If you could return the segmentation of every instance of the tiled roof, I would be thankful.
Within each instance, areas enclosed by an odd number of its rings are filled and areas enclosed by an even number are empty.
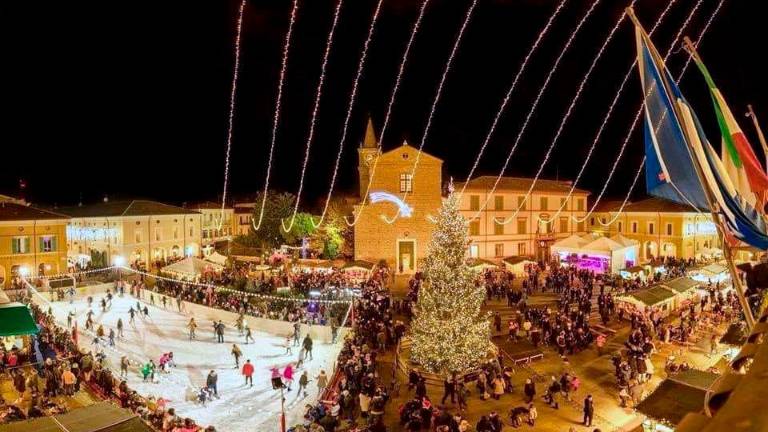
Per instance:
[[[527,192],[530,188],[534,178],[510,177],[502,177],[498,183],[497,190],[504,191]],[[572,182],[563,180],[538,179],[534,187],[533,192],[548,192],[563,193],[567,194],[572,186]],[[467,190],[482,191],[492,189],[497,177],[495,176],[480,176],[469,181],[467,185]],[[575,188],[573,193],[580,194],[589,194],[590,192],[583,189]],[[455,188],[459,189],[463,187],[464,183],[457,183]]]
[[[221,203],[214,202],[210,201],[205,201],[203,202],[192,203],[186,205],[185,208],[190,209],[221,209]],[[232,206],[225,206],[225,209],[232,209]]]
[[[169,215],[178,214],[198,214],[199,212],[181,207],[165,204],[153,201],[141,200],[134,200],[132,201],[125,201],[107,202],[74,207],[60,208],[59,211],[72,217],[102,217],[135,216]]]
[[[699,211],[688,205],[679,204],[675,202],[654,197],[653,197],[625,205],[623,212],[639,212],[656,213],[660,212],[665,213],[694,213]],[[609,202],[599,210],[595,211],[608,212],[617,212],[621,206],[620,200],[614,202]]]
[[[46,210],[35,207],[8,202],[0,202],[0,221],[14,221],[37,220],[46,220],[69,219],[67,215]]]

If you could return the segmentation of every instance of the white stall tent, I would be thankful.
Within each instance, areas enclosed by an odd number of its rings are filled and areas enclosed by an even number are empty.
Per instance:
[[[224,267],[215,263],[206,261],[199,258],[190,256],[162,268],[160,272],[171,274],[176,277],[188,279],[196,279],[206,272],[215,271],[221,271]]]
[[[629,263],[636,263],[639,250],[639,244],[629,239],[619,236],[618,240],[602,236],[594,237],[580,237],[574,235],[557,242],[551,248],[552,252],[561,256],[562,260],[571,255],[576,255],[580,260],[578,266],[601,272],[617,273]],[[583,259],[584,255],[588,259]]]

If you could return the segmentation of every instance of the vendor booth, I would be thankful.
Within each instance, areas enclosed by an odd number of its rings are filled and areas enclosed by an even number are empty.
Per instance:
[[[487,270],[495,270],[500,269],[498,265],[492,261],[486,259],[478,258],[468,258],[467,261],[467,265],[473,270],[477,272],[481,272]]]
[[[312,272],[314,271],[327,273],[332,271],[334,267],[333,262],[329,260],[313,259],[298,259],[294,261],[292,266],[294,271]]]
[[[502,261],[503,267],[507,270],[511,272],[517,277],[524,277],[527,266],[535,265],[537,264],[535,260],[531,257],[527,256],[512,256],[503,259]]]
[[[341,271],[355,283],[361,283],[370,279],[372,272],[375,268],[375,264],[364,260],[355,260],[344,264],[341,268]]]
[[[175,278],[189,280],[197,280],[202,276],[206,274],[223,270],[223,266],[218,264],[201,259],[196,257],[190,256],[162,268],[161,272]]]
[[[650,288],[636,291],[616,297],[616,303],[629,305],[634,307],[639,310],[643,310],[647,307],[655,308],[663,312],[664,315],[668,315],[675,307],[676,293],[663,286],[654,286]]]
[[[227,256],[223,255],[216,251],[213,252],[204,259],[207,261],[223,266],[225,265],[228,259]]]
[[[551,248],[552,253],[558,255],[561,263],[575,266],[581,269],[585,269],[600,273],[619,273],[621,269],[636,264],[640,245],[635,241],[619,236],[615,239],[601,236],[597,237],[588,236],[584,237],[573,235],[553,244]]]
[[[688,412],[703,412],[707,392],[719,377],[719,375],[709,372],[692,369],[671,376],[665,380],[646,398],[635,409],[647,417],[643,424],[643,431],[665,432],[674,430],[674,425],[678,424]]]
[[[687,306],[692,301],[699,301],[697,289],[701,286],[701,282],[685,277],[681,277],[675,279],[664,281],[661,285],[676,293],[676,298],[674,304],[674,309],[680,309]]]
[[[718,282],[722,282],[730,278],[730,272],[726,266],[718,263],[714,263],[703,267],[695,269],[690,272],[692,278],[698,281],[706,283],[711,282],[714,284]]]

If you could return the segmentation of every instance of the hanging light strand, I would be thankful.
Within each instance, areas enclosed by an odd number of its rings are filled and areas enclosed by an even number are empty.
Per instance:
[[[597,198],[583,218],[579,218],[575,216],[571,216],[572,220],[578,223],[583,222],[590,217],[601,200],[611,181],[620,160],[628,143],[631,138],[643,112],[644,103],[642,100],[631,125],[623,140],[618,157],[615,159],[607,178]],[[672,53],[680,38],[703,1],[704,0],[698,0],[688,15],[678,31],[675,38],[665,54],[664,61],[666,61]],[[721,7],[724,0],[722,0],[718,5],[711,15],[707,23],[700,33],[697,39],[697,44],[699,43],[708,29]],[[690,63],[690,56],[680,73],[678,80],[684,75]],[[593,143],[600,138],[605,125],[602,125]],[[637,62],[636,59],[632,66],[634,68]]]
[[[458,33],[445,66],[432,103],[416,156],[410,174],[410,179],[414,179],[416,172],[422,153],[424,147],[429,134],[436,110],[442,94],[446,81],[464,34],[477,4],[477,0],[472,0]],[[397,220],[400,216],[400,210],[391,218],[384,216],[383,219],[390,224]],[[402,196],[402,200],[405,204],[408,194],[407,187]]]
[[[304,184],[305,176],[314,136],[325,79],[327,64],[333,44],[334,35],[339,19],[341,10],[344,0],[339,0],[335,9],[332,24],[328,34],[322,62],[320,75],[316,91],[314,104],[310,122],[309,130],[305,145],[305,151],[294,208],[290,221],[286,227],[285,220],[280,221],[284,232],[289,232],[293,227],[299,207]]]
[[[572,183],[568,193],[555,214],[549,218],[539,216],[538,221],[548,223],[554,221],[561,213],[566,206],[574,191],[585,169],[608,122],[611,117],[617,103],[622,94],[625,87],[634,70],[637,61],[636,58],[630,66],[621,83],[609,107],[596,136],[589,149],[586,157],[575,179]],[[673,0],[668,3],[666,7],[659,16],[650,31],[651,36],[663,21],[671,8],[677,1]],[[622,146],[617,160],[621,158],[625,146]],[[626,10],[622,16],[619,22],[623,22],[626,17]],[[634,0],[630,6],[634,6]]]
[[[314,222],[314,217],[310,219],[313,226],[317,228],[322,224],[327,213],[333,192],[336,180],[350,121],[355,103],[358,90],[359,81],[362,75],[366,61],[368,50],[380,12],[383,0],[379,0],[376,6],[366,39],[364,43],[353,84],[343,125],[342,133],[339,143],[339,149],[337,153],[331,181],[325,204],[318,222]]]
[[[234,45],[234,62],[229,105],[228,122],[225,159],[224,179],[223,186],[221,211],[219,224],[217,229],[221,229],[224,218],[224,212],[226,205],[229,177],[230,157],[235,113],[237,86],[240,62],[240,58],[241,38],[244,12],[246,4],[246,0],[242,0],[239,7]]]
[[[487,146],[490,141],[511,97],[512,94],[516,87],[518,82],[525,70],[530,59],[539,46],[541,41],[548,32],[555,19],[566,4],[568,0],[562,0],[549,18],[546,24],[539,33],[536,39],[526,55],[509,88],[506,93],[490,127],[488,134],[487,134],[464,184],[459,194],[460,201],[467,186],[468,182],[472,177],[482,157]]]
[[[277,94],[274,113],[269,154],[265,179],[265,183],[263,191],[259,217],[257,222],[252,221],[253,227],[257,232],[260,228],[263,220],[272,166],[277,133],[281,109],[281,104],[285,79],[287,71],[287,67],[292,35],[295,22],[299,6],[298,0],[293,0],[288,29],[286,33],[283,49],[281,67],[279,77]]]
[[[394,86],[389,100],[378,144],[377,152],[371,166],[371,170],[365,192],[362,197],[362,201],[358,211],[351,222],[345,216],[345,221],[348,226],[352,226],[356,225],[365,207],[373,180],[375,175],[378,162],[382,149],[382,145],[389,123],[393,108],[400,86],[412,45],[418,32],[426,10],[430,0],[424,0],[421,6],[419,14],[414,24],[400,63]]]
[[[490,198],[498,186],[508,167],[512,157],[531,119],[537,108],[544,93],[548,87],[564,56],[572,44],[579,32],[601,0],[595,0],[579,22],[569,37],[549,71],[545,80],[538,93],[508,154],[502,168],[485,200],[478,210],[471,219],[477,219],[488,205]]]
[[[621,215],[632,191],[646,160],[645,156],[641,162],[634,180],[627,193],[622,204],[614,216],[608,222],[604,222],[598,218],[598,222],[602,225],[608,227]],[[700,32],[694,45],[698,47],[709,28],[718,14],[725,0],[720,1],[709,17],[705,25]],[[689,67],[692,57],[688,56],[685,63],[676,81],[680,82]],[[668,52],[667,56],[671,53],[682,32],[681,30],[673,43]],[[586,216],[582,221],[589,217],[594,209],[594,204]],[[612,170],[606,183],[609,183],[614,170]],[[663,115],[657,126],[657,130],[664,118]],[[634,128],[639,118],[638,114],[633,125]],[[602,197],[606,186],[604,186],[599,198]],[[642,113],[642,104],[638,113]]]

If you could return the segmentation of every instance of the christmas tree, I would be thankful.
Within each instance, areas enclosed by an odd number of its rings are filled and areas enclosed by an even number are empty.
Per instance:
[[[435,221],[436,227],[429,246],[428,254],[422,267],[426,279],[420,290],[411,329],[411,359],[428,372],[446,374],[453,372],[464,372],[483,362],[493,348],[489,338],[490,334],[488,315],[480,311],[486,293],[482,285],[476,283],[476,275],[466,263],[466,253],[469,243],[467,235],[467,222],[459,212],[458,199],[451,184],[448,197],[444,202]]]

